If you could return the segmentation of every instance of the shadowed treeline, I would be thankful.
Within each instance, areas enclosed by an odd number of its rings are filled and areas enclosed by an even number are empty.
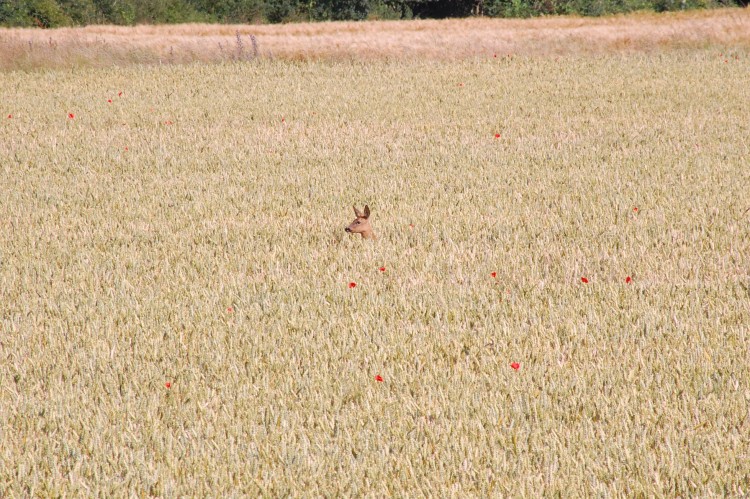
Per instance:
[[[100,24],[128,25],[143,24],[205,23],[244,24],[341,20],[439,18],[477,16],[500,17],[528,17],[554,15],[571,15],[598,16],[639,11],[679,11],[739,5],[746,6],[748,0],[426,0],[224,0],[220,1],[204,0],[6,0],[0,3],[0,26],[43,28]]]

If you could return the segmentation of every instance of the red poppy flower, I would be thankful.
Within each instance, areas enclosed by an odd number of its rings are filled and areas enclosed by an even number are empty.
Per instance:
[[[502,135],[498,133],[497,132],[494,136],[495,139],[499,139],[501,136]]]
[[[627,276],[625,280],[626,283],[629,284],[632,282],[632,278],[629,276]]]
[[[171,387],[171,382],[168,381],[165,383],[165,387],[168,389],[172,388]]]
[[[497,58],[497,54],[494,54],[494,58]]]
[[[111,104],[112,103],[112,99],[108,99],[107,102]]]
[[[74,119],[74,117],[75,117],[73,113],[69,113],[68,116],[69,119]]]
[[[119,92],[118,93],[118,97],[121,97],[123,94],[123,92],[121,91]]]
[[[129,150],[127,146],[123,149],[126,151],[128,151]]]
[[[170,120],[168,120],[163,123],[167,125],[171,125],[174,123]]]
[[[375,380],[378,382],[382,382],[384,381],[381,375],[380,376],[379,374],[375,376]]]
[[[638,211],[638,207],[634,207],[633,210],[633,211],[637,213]]]
[[[493,271],[494,272],[490,272],[492,273],[490,274],[492,278],[496,278],[497,277],[497,273]]]
[[[227,307],[227,312],[231,313],[233,312],[233,308],[231,307]]]
[[[354,288],[356,287],[356,283],[354,282],[350,282],[348,285],[349,289]]]
[[[459,88],[460,87],[463,87],[464,85],[464,83],[458,83]]]
[[[12,115],[10,114],[8,114],[7,118],[10,119],[12,118]]]
[[[581,277],[581,282],[583,283],[587,283],[589,282],[587,278],[585,277]]]
[[[414,228],[414,224],[409,224],[409,228],[412,229]]]
[[[510,364],[510,367],[515,370],[519,370],[520,368],[520,364],[518,362],[514,362]]]
[[[379,270],[381,272],[385,272],[386,270],[386,268],[384,267],[380,267]]]

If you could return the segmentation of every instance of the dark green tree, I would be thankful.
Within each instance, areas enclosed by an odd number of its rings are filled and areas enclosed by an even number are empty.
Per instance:
[[[26,26],[51,27],[105,23],[122,25],[197,22],[244,23],[264,22],[285,22],[319,20],[358,20],[370,18],[392,19],[464,17],[474,15],[494,17],[527,17],[543,15],[574,14],[592,16],[630,12],[636,10],[671,11],[730,5],[747,6],[749,0],[0,0],[0,26]]]
[[[465,17],[471,15],[476,9],[478,0],[406,0],[406,4],[416,18],[438,18]]]
[[[47,28],[63,26],[74,24],[74,22],[55,0],[29,0],[25,1],[17,0],[2,0],[0,3],[0,24],[7,26],[16,26],[20,27],[29,26],[37,26],[43,28]]]
[[[56,0],[60,7],[70,18],[74,25],[81,25],[100,24],[107,21],[99,11],[93,0]]]
[[[314,4],[312,11],[314,18],[318,20],[362,20],[367,18],[370,8],[370,0],[317,0]]]
[[[135,24],[136,18],[136,6],[128,0],[92,0],[102,18],[108,23],[118,25],[131,25]]]
[[[130,0],[133,4],[136,15],[135,22],[147,24],[160,24],[165,23],[169,24],[178,23],[210,21],[210,17],[205,13],[199,12],[190,4],[184,0]]]
[[[19,0],[6,0],[4,1],[0,1],[0,25],[12,27],[22,27],[32,25],[26,7],[26,3]]]
[[[265,0],[187,0],[190,5],[198,12],[206,13],[213,20],[223,23],[254,23],[262,20]]]

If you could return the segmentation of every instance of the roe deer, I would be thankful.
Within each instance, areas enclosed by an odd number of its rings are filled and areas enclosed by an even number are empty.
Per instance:
[[[369,206],[365,204],[364,213],[360,212],[354,205],[354,210],[356,217],[345,230],[348,233],[360,234],[365,239],[377,239],[369,220],[370,212]]]

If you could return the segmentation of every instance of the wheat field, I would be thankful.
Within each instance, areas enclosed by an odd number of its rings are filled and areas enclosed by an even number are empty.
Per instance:
[[[750,50],[750,8],[725,8],[653,14],[645,12],[623,15],[584,18],[572,16],[558,16],[524,19],[471,18],[465,19],[386,21],[297,23],[269,25],[222,25],[188,24],[183,25],[93,26],[52,29],[0,29],[0,71],[40,69],[178,64],[197,62],[211,63],[258,58],[298,61],[359,61],[408,60],[454,61],[506,55],[543,56],[626,54],[681,49]]]
[[[302,62],[268,61],[2,73],[0,80],[0,462],[1,497],[115,496],[410,496],[461,497],[618,496],[745,496],[750,490],[750,164],[750,69],[747,52],[694,49],[629,54],[491,57],[455,61],[401,60]],[[365,203],[379,239],[368,242],[343,231]]]

